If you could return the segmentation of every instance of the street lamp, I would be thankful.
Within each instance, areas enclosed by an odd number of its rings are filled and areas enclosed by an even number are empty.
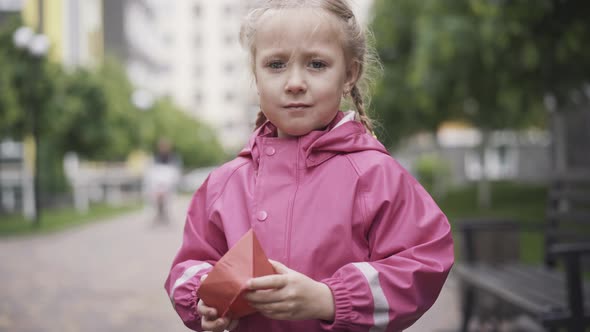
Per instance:
[[[37,34],[29,27],[24,26],[19,28],[14,32],[13,37],[13,41],[15,46],[19,49],[28,51],[33,57],[40,58],[44,57],[47,53],[50,47],[50,43],[48,37],[42,34]]]
[[[39,91],[29,88],[33,85],[38,84],[41,79],[42,63],[43,58],[47,55],[50,47],[50,42],[47,36],[35,32],[29,27],[24,26],[17,29],[13,35],[13,40],[14,46],[32,60],[30,64],[32,68],[33,82],[26,82],[27,76],[23,74],[19,87],[21,90],[21,103],[29,114],[31,135],[33,136],[35,151],[33,177],[32,217],[34,218],[34,225],[39,227],[41,210],[40,207],[40,187],[39,176],[40,168],[40,130],[42,125],[37,115],[41,106],[44,101]],[[27,95],[26,91],[34,91]]]

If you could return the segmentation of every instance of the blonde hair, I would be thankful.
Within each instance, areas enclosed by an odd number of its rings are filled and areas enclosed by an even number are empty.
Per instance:
[[[258,0],[246,16],[242,25],[240,33],[240,43],[249,51],[252,68],[255,68],[254,60],[256,52],[255,38],[258,23],[263,14],[271,10],[276,10],[292,8],[317,8],[325,11],[335,16],[341,24],[343,48],[350,64],[356,62],[359,67],[358,76],[349,93],[351,100],[357,112],[359,120],[369,132],[373,132],[373,124],[367,113],[368,97],[370,88],[372,84],[371,74],[379,74],[381,67],[378,59],[367,39],[373,36],[359,24],[347,0]],[[266,120],[264,113],[259,111],[256,121],[256,128],[260,127]]]

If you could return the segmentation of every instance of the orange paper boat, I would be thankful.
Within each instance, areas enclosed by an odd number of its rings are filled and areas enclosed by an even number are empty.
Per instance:
[[[210,272],[199,288],[197,293],[199,298],[203,300],[205,304],[216,309],[221,318],[227,316],[233,319],[239,318],[255,312],[256,310],[249,305],[242,295],[246,287],[246,282],[252,278],[276,273],[262,249],[260,244],[253,231],[249,230],[216,264]]]

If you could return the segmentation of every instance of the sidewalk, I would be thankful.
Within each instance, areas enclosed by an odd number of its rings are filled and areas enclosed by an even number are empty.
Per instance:
[[[460,304],[458,296],[459,292],[457,280],[453,278],[452,273],[447,281],[439,297],[431,309],[411,327],[404,331],[409,332],[454,332],[460,330]]]
[[[85,226],[58,234],[30,238],[0,239],[0,275],[2,279],[0,285],[0,331],[21,332],[103,332],[160,331],[173,332],[188,331],[176,316],[162,287],[173,256],[180,245],[185,211],[189,200],[184,198],[175,202],[173,222],[169,227],[164,226],[154,227],[143,213],[135,213],[117,217],[112,220]],[[458,308],[455,282],[450,279],[437,302],[429,312],[411,328],[406,331],[414,332],[437,332],[458,330]]]
[[[93,224],[58,234],[30,238],[0,239],[0,275],[2,279],[0,285],[0,331],[21,332],[92,332],[123,331],[128,332],[187,331],[171,307],[163,287],[164,281],[172,259],[181,241],[183,218],[189,200],[184,199],[175,203],[175,222],[169,227],[154,227],[142,212],[120,216],[111,220]]]

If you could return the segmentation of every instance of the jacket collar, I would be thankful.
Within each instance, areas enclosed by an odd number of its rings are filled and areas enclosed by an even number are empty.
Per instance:
[[[387,154],[388,153],[384,146],[371,135],[367,133],[365,127],[359,122],[355,120],[355,113],[352,111],[345,113],[338,111],[335,117],[325,129],[321,130],[315,130],[305,135],[294,138],[288,138],[288,140],[294,139],[299,141],[299,146],[305,157],[305,163],[306,167],[314,167],[328,160],[336,155],[368,150],[375,150]],[[247,145],[239,154],[239,156],[251,158],[257,166],[257,162],[259,155],[259,146],[262,139],[277,137],[277,128],[271,123],[267,121],[252,134]]]

